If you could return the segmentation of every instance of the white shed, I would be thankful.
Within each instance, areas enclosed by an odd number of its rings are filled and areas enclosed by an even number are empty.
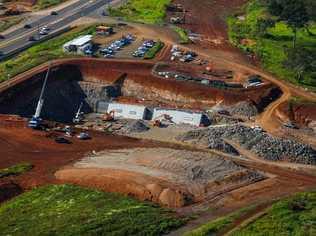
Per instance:
[[[145,119],[147,110],[145,106],[138,105],[134,105],[118,103],[109,103],[107,111],[108,112],[114,111],[114,117],[117,118],[137,119]]]
[[[200,126],[203,122],[203,117],[204,117],[203,113],[199,112],[195,112],[186,110],[168,109],[160,108],[155,108],[153,114],[153,120],[158,119],[163,116],[166,115],[170,116],[171,117],[171,121],[175,123],[176,124],[188,124],[196,126]]]
[[[91,35],[85,35],[76,38],[64,44],[63,47],[64,51],[74,51],[79,52],[79,51],[84,49],[89,45],[91,45],[91,41],[93,36]]]

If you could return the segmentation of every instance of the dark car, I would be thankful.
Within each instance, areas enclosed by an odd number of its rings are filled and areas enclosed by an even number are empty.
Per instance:
[[[0,39],[5,39],[5,36],[0,34]]]
[[[55,137],[55,142],[61,144],[71,144],[71,142],[67,139],[63,137],[57,137],[56,139]]]
[[[25,29],[29,29],[33,27],[29,24],[25,24],[24,27]]]
[[[58,15],[58,12],[54,11],[53,11],[49,14],[54,15]]]
[[[1,50],[0,53],[0,57],[4,55],[4,54]]]
[[[28,40],[31,41],[36,41],[36,40],[35,36],[30,36]]]

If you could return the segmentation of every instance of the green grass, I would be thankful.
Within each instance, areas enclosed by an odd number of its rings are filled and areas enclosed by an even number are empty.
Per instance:
[[[2,82],[32,68],[50,60],[72,56],[63,52],[62,45],[67,42],[81,35],[89,34],[93,34],[95,31],[95,25],[92,26],[79,27],[70,31],[55,38],[38,44],[32,47],[12,58],[2,62],[0,62],[0,82]]]
[[[60,235],[160,235],[180,226],[184,223],[184,220],[175,218],[174,214],[168,210],[160,208],[148,203],[143,203],[128,197],[124,197],[118,194],[107,193],[89,189],[71,185],[51,185],[49,186],[41,187],[25,193],[0,206],[0,229],[1,235]]]
[[[158,41],[152,48],[145,53],[144,58],[145,59],[153,59],[157,54],[164,46],[164,43],[160,41]]]
[[[290,28],[288,28],[286,24],[282,22],[278,22],[275,26],[268,29],[265,35],[256,34],[256,28],[258,21],[258,19],[269,18],[266,8],[260,3],[260,0],[251,0],[244,8],[245,20],[243,21],[234,16],[229,17],[227,21],[228,23],[230,41],[236,46],[246,51],[255,53],[261,60],[263,67],[267,70],[273,73],[282,79],[287,80],[294,84],[310,88],[315,91],[316,89],[316,72],[305,73],[303,81],[299,83],[295,78],[295,72],[283,66],[283,64],[287,56],[285,52],[287,49],[292,47],[292,40],[293,34]],[[297,46],[306,48],[315,52],[316,53],[316,36],[311,36],[303,29],[298,31]],[[241,45],[241,39],[250,39],[255,43],[251,45]],[[316,34],[316,26],[315,24],[311,27],[311,31]]]
[[[222,217],[221,217],[203,225],[200,227],[196,229],[186,233],[184,236],[198,236],[215,235],[220,231],[231,226],[235,220],[236,220],[255,208],[257,206],[253,206],[247,207],[232,213],[226,216]]]
[[[190,42],[190,40],[188,36],[188,34],[186,30],[180,27],[174,26],[173,25],[173,29],[179,36],[180,40],[180,44],[186,44]]]
[[[33,165],[29,163],[21,163],[16,165],[8,167],[9,168],[0,169],[0,179],[8,176],[15,175],[19,175],[32,169],[33,167]]]
[[[0,32],[2,32],[6,30],[15,25],[19,24],[24,18],[20,16],[14,16],[10,17],[7,17],[3,19],[1,19],[0,24]]]
[[[39,10],[40,10],[54,6],[64,2],[68,0],[37,0],[37,2],[34,8],[34,9]]]
[[[311,192],[307,193],[301,193],[296,195],[292,197],[278,202],[272,205],[272,207],[264,215],[240,229],[234,232],[232,235],[237,236],[247,236],[254,235],[258,236],[279,235],[304,235],[309,236],[316,235],[316,192]]]
[[[254,219],[246,224],[242,224],[235,228],[230,235],[237,236],[286,236],[290,235],[301,236],[309,236],[316,235],[316,191],[311,192],[300,193],[288,198],[277,201],[271,207],[266,210],[266,212],[259,217]],[[197,236],[216,235],[232,227],[232,223],[255,207],[250,207],[238,211],[210,222],[184,235],[187,236]]]
[[[166,7],[170,2],[170,0],[129,0],[124,4],[117,8],[108,8],[110,16],[121,17],[125,19],[125,20],[144,23],[153,24],[162,23],[166,15]]]

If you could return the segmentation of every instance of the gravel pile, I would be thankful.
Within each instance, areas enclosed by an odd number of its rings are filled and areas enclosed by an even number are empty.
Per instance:
[[[150,127],[142,120],[134,120],[132,121],[126,125],[125,129],[127,133],[139,133],[144,132],[150,129]]]
[[[250,117],[255,116],[259,113],[258,112],[257,108],[252,102],[248,101],[242,101],[232,106],[227,109],[231,115],[236,116]]]
[[[230,140],[239,144],[244,148],[251,151],[264,159],[274,161],[287,161],[296,163],[316,165],[316,150],[310,146],[288,139],[278,138],[270,135],[264,132],[240,125],[235,126],[217,127],[211,127],[206,129],[191,131],[177,138],[182,141],[187,141],[195,143],[208,143],[209,148],[215,149],[229,153],[234,154],[235,150],[227,144],[224,140]]]

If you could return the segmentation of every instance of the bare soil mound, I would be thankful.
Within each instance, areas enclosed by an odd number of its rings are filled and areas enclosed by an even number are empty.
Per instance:
[[[200,152],[196,152],[163,148],[139,149],[120,150],[101,152],[94,155],[90,155],[70,167],[67,167],[56,172],[56,177],[61,180],[91,186],[95,186],[108,191],[118,192],[134,196],[143,200],[150,200],[171,207],[181,207],[192,203],[201,202],[220,194],[249,184],[262,179],[263,175],[237,165],[233,162],[212,154]]]

